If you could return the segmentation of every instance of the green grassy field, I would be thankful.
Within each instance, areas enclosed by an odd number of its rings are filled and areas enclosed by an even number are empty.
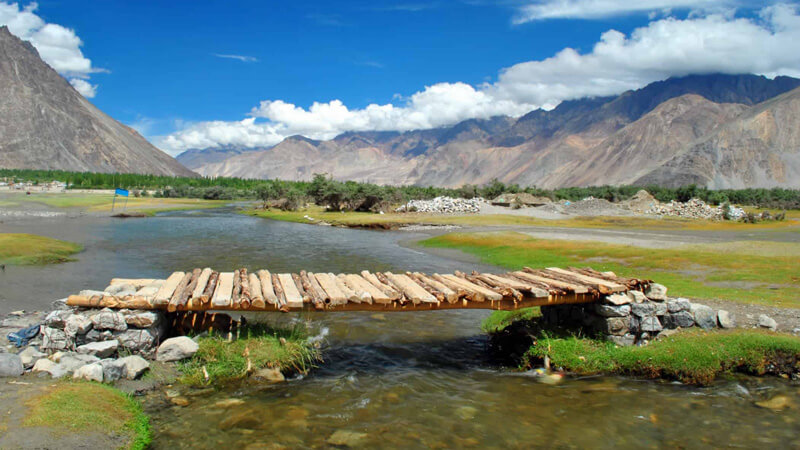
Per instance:
[[[12,265],[35,265],[65,262],[75,260],[70,256],[83,250],[81,245],[37,235],[18,233],[0,233],[0,263]]]
[[[646,346],[617,347],[613,343],[571,336],[565,337],[551,336],[543,332],[526,354],[522,366],[527,367],[547,356],[554,367],[562,367],[568,371],[583,375],[603,373],[613,373],[654,378],[674,379],[691,384],[709,384],[718,374],[737,371],[755,375],[764,375],[768,364],[780,365],[782,361],[796,361],[800,355],[800,337],[759,330],[733,330],[708,332],[693,330],[652,342]]]
[[[722,245],[700,245],[668,249],[650,249],[630,246],[559,240],[540,240],[518,233],[456,233],[436,237],[420,242],[421,246],[456,249],[478,256],[483,262],[512,269],[525,267],[574,266],[589,266],[602,271],[611,270],[620,275],[652,279],[668,287],[671,296],[680,296],[696,299],[717,299],[785,307],[800,307],[800,278],[797,261],[800,256],[800,244],[787,243],[753,242],[730,243]]]
[[[491,215],[487,214],[449,215],[422,213],[394,213],[380,214],[357,212],[329,212],[315,205],[298,211],[283,211],[276,209],[251,209],[243,211],[245,214],[268,219],[302,223],[313,223],[321,221],[337,226],[360,227],[374,227],[391,228],[404,225],[420,224],[474,226],[541,226],[587,228],[612,228],[616,229],[639,228],[647,229],[739,231],[756,230],[762,231],[791,229],[800,231],[800,223],[794,219],[777,222],[765,222],[756,224],[722,221],[692,220],[675,218],[613,217],[579,217],[556,220],[506,214]],[[308,216],[315,220],[309,220],[304,216]]]
[[[149,420],[136,400],[115,388],[102,384],[86,382],[59,382],[49,387],[44,393],[32,399],[25,405],[28,409],[23,426],[46,426],[62,432],[76,433],[95,432],[128,436],[128,448],[137,450],[147,448],[152,438]]]
[[[40,193],[29,195],[18,194],[14,197],[7,197],[4,201],[17,204],[37,203],[57,208],[75,208],[95,212],[111,212],[113,201],[113,194],[83,193],[74,194],[70,193],[56,194]],[[117,197],[115,211],[121,211],[124,205],[126,212],[140,212],[148,214],[159,212],[179,210],[214,208],[225,206],[231,202],[227,201],[179,198],[129,197],[126,204],[125,198]]]

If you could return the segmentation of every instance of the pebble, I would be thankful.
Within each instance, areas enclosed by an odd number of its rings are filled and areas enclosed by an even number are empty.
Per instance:
[[[792,408],[794,406],[790,398],[786,396],[782,395],[778,395],[767,400],[761,401],[755,403],[757,406],[777,412]]]
[[[368,435],[364,433],[346,430],[337,430],[328,438],[326,442],[331,445],[337,446],[354,447],[360,446],[362,442]]]

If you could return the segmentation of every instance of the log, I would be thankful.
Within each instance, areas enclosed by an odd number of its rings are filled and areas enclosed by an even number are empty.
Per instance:
[[[241,275],[240,270],[234,270],[234,274],[232,294],[232,298],[231,307],[234,309],[241,309],[240,301],[241,287]]]
[[[178,285],[185,276],[185,272],[175,272],[170,275],[162,286],[155,295],[153,299],[153,305],[157,307],[166,307]]]
[[[524,271],[517,271],[512,273],[519,278],[520,278],[542,283],[551,287],[551,288],[555,288],[581,294],[588,293],[589,289],[585,286],[581,285],[573,284],[535,274],[532,269],[526,267]]]
[[[402,274],[394,274],[390,272],[385,272],[384,274],[395,286],[399,287],[407,298],[411,299],[414,304],[417,304],[421,302],[428,303],[439,303],[439,301],[432,295],[406,275]]]
[[[66,304],[70,306],[98,308],[99,307],[120,308],[124,308],[142,310],[152,309],[150,303],[147,298],[133,296],[126,300],[122,300],[107,296],[98,296],[88,297],[76,295],[72,295],[68,297]]]
[[[240,276],[241,293],[240,294],[240,308],[244,310],[249,310],[251,303],[251,292],[249,282],[249,278],[248,273],[246,268],[242,268],[239,272]]]
[[[210,304],[213,296],[215,292],[219,281],[219,277],[220,273],[216,271],[212,271],[207,284],[200,299],[201,304],[206,307]]]
[[[195,284],[195,287],[191,295],[191,298],[189,306],[193,306],[195,305],[200,306],[203,302],[201,298],[202,297],[206,287],[213,272],[211,268],[204,268],[201,272]]]
[[[218,281],[211,303],[212,308],[231,308],[232,296],[235,274],[232,272],[219,273]]]
[[[549,296],[549,291],[545,290],[530,283],[526,283],[515,279],[492,274],[480,274],[486,279],[495,281],[499,285],[506,285],[516,290],[530,293],[532,296],[545,298]]]
[[[119,284],[129,284],[135,287],[137,290],[143,287],[154,284],[159,281],[163,281],[165,280],[151,279],[139,279],[117,278],[113,278],[109,284],[113,286]]]
[[[343,292],[339,289],[334,277],[332,275],[324,273],[316,273],[314,275],[320,286],[326,293],[330,300],[330,304],[335,306],[338,305],[343,305],[347,303],[347,299]]]
[[[392,300],[399,300],[402,298],[402,294],[390,286],[384,283],[375,275],[365,270],[361,272],[361,276],[368,282],[383,292],[385,296]]]
[[[410,300],[406,297],[401,288],[397,286],[388,279],[385,274],[377,271],[374,275],[379,281],[382,284],[388,286],[392,290],[399,294],[398,302],[399,301],[401,305],[405,303]]]
[[[358,303],[372,303],[372,295],[371,291],[378,291],[378,289],[374,287],[358,275],[348,274],[343,276],[342,280],[347,287],[358,295]]]
[[[198,278],[203,270],[196,268],[191,273],[187,273],[181,283],[182,283],[188,279],[188,283],[181,289],[180,285],[176,290],[168,306],[168,311],[172,312],[185,309],[189,299],[196,286]]]
[[[319,310],[325,309],[324,308],[327,298],[323,289],[321,288],[313,275],[308,273],[304,269],[300,273],[300,277],[305,290],[311,297],[315,308]]]
[[[597,278],[588,276],[578,273],[572,272],[562,269],[553,267],[553,268],[544,269],[549,273],[559,274],[567,277],[571,277],[585,284],[590,284],[603,294],[609,294],[627,291],[626,287],[622,285]]]
[[[283,293],[286,299],[286,305],[290,308],[303,308],[303,298],[294,282],[291,274],[279,274],[278,278],[281,284]]]
[[[361,303],[361,297],[351,288],[346,283],[344,275],[342,274],[337,275],[329,274],[329,275],[333,276],[338,287],[349,301],[356,303]]]
[[[420,279],[414,273],[410,272],[406,272],[405,275],[432,295],[436,297],[437,301],[442,302],[446,300],[444,293],[441,292]]]
[[[421,281],[433,288],[444,294],[445,299],[450,303],[455,303],[459,297],[459,293],[450,288],[444,284],[436,280],[431,278],[426,275],[419,272],[414,272],[414,276]]]
[[[303,299],[303,303],[311,303],[312,301],[311,295],[306,291],[301,278],[299,274],[292,273],[291,276],[298,291]]]
[[[441,275],[441,277],[462,286],[468,293],[473,295],[475,299],[474,301],[483,301],[483,299],[487,299],[491,301],[499,301],[503,299],[502,294],[473,283],[466,279],[452,275],[446,274],[448,275]]]
[[[283,289],[281,285],[280,280],[277,274],[271,274],[272,286],[275,292],[277,299],[277,304],[279,309],[283,311],[287,311],[287,301]]]
[[[262,294],[267,303],[274,305],[278,305],[278,299],[273,286],[272,277],[269,271],[265,270],[259,270],[257,273],[261,283]]]
[[[255,273],[249,273],[249,286],[251,293],[251,306],[255,309],[260,309],[262,310],[266,308],[266,304],[264,298],[262,294],[262,290],[260,281],[258,277]]]

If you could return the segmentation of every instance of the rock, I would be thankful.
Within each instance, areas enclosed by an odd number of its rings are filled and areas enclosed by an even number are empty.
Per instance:
[[[116,284],[108,286],[103,293],[113,296],[124,297],[126,292],[131,292],[136,293],[136,287],[130,284],[120,283],[121,284]]]
[[[103,370],[103,380],[106,382],[111,382],[119,380],[127,375],[126,366],[124,361],[108,358],[110,359],[104,359],[99,362]]]
[[[156,337],[152,334],[150,330],[144,329],[130,329],[120,333],[115,333],[115,336],[122,347],[132,352],[143,353],[147,353],[154,348],[156,341]]]
[[[126,372],[126,377],[131,380],[136,379],[141,376],[144,372],[148,370],[150,366],[149,362],[140,356],[136,355],[132,355],[117,360],[124,364]]]
[[[734,316],[726,310],[719,310],[717,313],[717,319],[719,327],[725,329],[735,328],[736,324]]]
[[[188,398],[182,396],[178,396],[170,399],[170,402],[177,406],[184,407],[189,406],[190,402]]]
[[[331,445],[337,446],[354,447],[360,446],[362,442],[368,435],[365,433],[356,432],[347,430],[337,430],[328,438],[326,442]]]
[[[68,298],[62,298],[51,302],[51,309],[56,310],[71,310],[71,307],[67,306],[67,302]]]
[[[621,347],[630,346],[634,345],[635,341],[635,337],[632,333],[628,333],[622,336],[618,336],[610,335],[606,336],[606,339],[612,342],[616,345]]]
[[[630,319],[626,317],[612,317],[600,320],[598,322],[599,331],[606,335],[616,335],[620,336],[624,335],[628,332],[629,328]]]
[[[251,429],[258,429],[262,424],[261,414],[257,411],[253,410],[246,410],[229,416],[220,422],[219,426],[222,430],[226,430],[234,428]]]
[[[778,395],[767,400],[761,401],[755,403],[757,406],[777,412],[792,408],[794,406],[790,398],[784,395]]]
[[[632,290],[628,292],[628,296],[632,301],[634,303],[641,303],[646,302],[647,298],[643,292],[635,290]]]
[[[237,398],[229,398],[227,399],[221,400],[214,403],[213,406],[219,408],[229,408],[245,404],[244,400]]]
[[[56,310],[49,313],[44,320],[44,325],[48,327],[63,330],[65,326],[66,319],[72,315],[72,310]]]
[[[625,317],[631,314],[631,308],[629,305],[625,304],[618,306],[598,304],[595,304],[595,312],[599,315],[605,317]]]
[[[101,297],[105,295],[105,292],[101,291],[93,290],[83,290],[79,292],[79,296],[85,297],[89,298],[95,296],[99,296]]]
[[[461,419],[461,420],[466,421],[473,420],[476,416],[478,412],[477,408],[470,406],[463,406],[455,409],[455,415]]]
[[[682,311],[690,311],[691,305],[688,299],[682,298],[678,298],[676,299],[672,299],[667,301],[666,305],[669,313],[674,313]]]
[[[657,308],[655,303],[651,302],[646,302],[642,303],[635,303],[631,305],[631,310],[632,314],[638,317],[645,317],[652,316],[656,315]]]
[[[47,355],[37,350],[35,347],[29,346],[18,354],[25,369],[30,369],[39,359],[46,358]]]
[[[667,314],[668,310],[667,306],[665,302],[660,302],[656,303],[653,303],[655,307],[655,315],[658,316],[663,316]]]
[[[665,301],[667,298],[667,288],[661,284],[655,283],[651,283],[644,294],[651,300],[656,301]]]
[[[31,370],[35,373],[42,372],[50,374],[52,378],[60,378],[68,374],[68,371],[59,364],[49,360],[48,358],[38,359]]]
[[[75,370],[73,374],[73,379],[80,379],[84,380],[91,381],[103,382],[103,368],[99,362],[84,365]]]
[[[90,343],[77,347],[76,351],[81,354],[87,354],[96,356],[100,358],[106,358],[116,353],[119,346],[119,341],[115,339],[114,340],[97,342]]]
[[[123,331],[127,330],[127,325],[124,317],[121,313],[113,311],[109,309],[105,309],[94,315],[91,320],[95,329],[100,330],[106,330]]]
[[[140,312],[135,312],[125,315],[125,320],[128,326],[138,328],[148,328],[159,325],[161,318],[161,314],[149,311],[142,311]]]
[[[17,354],[5,353],[0,353],[0,377],[16,377],[21,376],[24,372],[24,367],[21,358]]]
[[[618,306],[625,305],[630,303],[634,300],[627,295],[621,294],[611,294],[613,295],[608,295],[604,298],[604,302],[608,304]]]
[[[54,328],[42,326],[41,330],[42,338],[42,344],[41,348],[44,350],[65,350],[71,346],[71,342],[68,338],[64,331]]]
[[[102,330],[102,331],[91,329],[84,335],[79,334],[75,337],[75,341],[76,345],[82,345],[93,342],[97,342],[109,340],[114,339],[113,333],[109,330]]]
[[[65,321],[65,325],[64,329],[67,336],[74,338],[78,334],[82,335],[88,333],[92,327],[92,320],[85,316],[80,314],[72,314]]]
[[[660,332],[663,328],[661,324],[656,316],[649,316],[641,318],[639,328],[643,332],[647,332],[652,334]]]
[[[47,358],[55,363],[59,363],[61,358],[65,355],[69,354],[71,352],[68,352],[56,351]]]
[[[695,323],[693,315],[687,311],[681,311],[665,315],[662,319],[662,324],[665,329],[685,328],[693,327]]]
[[[165,340],[158,348],[156,359],[159,361],[175,361],[189,358],[195,354],[199,348],[198,344],[188,337],[184,336],[180,336]]]
[[[71,352],[63,355],[60,359],[58,364],[63,367],[66,372],[71,373],[85,365],[96,363],[101,360],[95,356]]]
[[[777,323],[775,320],[764,314],[760,314],[758,320],[758,327],[765,328],[774,331],[777,329]]]
[[[656,339],[660,340],[673,336],[679,332],[677,329],[665,329],[660,332],[656,338]]]
[[[281,371],[276,368],[263,368],[256,371],[253,375],[256,378],[261,379],[270,383],[277,383],[284,382],[285,378]]]
[[[695,303],[691,305],[690,311],[696,325],[704,329],[711,329],[717,326],[717,316],[713,309],[705,305]]]

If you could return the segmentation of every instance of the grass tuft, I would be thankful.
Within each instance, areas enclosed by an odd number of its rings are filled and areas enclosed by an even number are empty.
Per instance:
[[[319,358],[319,351],[308,342],[305,327],[299,324],[289,329],[277,329],[264,324],[256,323],[247,325],[240,333],[239,338],[229,341],[225,336],[213,335],[199,339],[199,350],[191,359],[180,365],[181,376],[180,381],[186,384],[196,386],[214,383],[219,384],[244,379],[253,371],[263,368],[277,368],[283,371],[307,372]],[[210,379],[206,382],[203,371],[204,366]]]
[[[81,251],[83,247],[78,244],[37,235],[20,233],[0,233],[0,263],[14,265],[39,265],[66,262],[75,260],[69,256]]]
[[[152,438],[149,420],[142,410],[140,403],[128,395],[108,385],[86,382],[61,382],[50,387],[42,394],[27,401],[28,412],[23,421],[23,426],[45,426],[70,432],[86,432],[117,433],[128,436],[130,440],[128,448],[137,450],[147,448]]]

